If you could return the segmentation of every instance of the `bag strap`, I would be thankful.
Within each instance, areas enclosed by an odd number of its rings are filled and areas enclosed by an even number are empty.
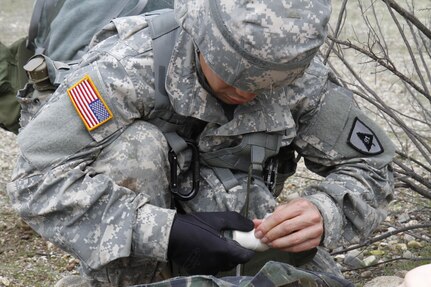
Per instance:
[[[171,106],[165,87],[165,83],[168,67],[179,30],[179,25],[175,19],[173,10],[169,9],[164,9],[145,14],[147,18],[153,43],[154,63],[156,97],[155,98],[155,105],[154,112],[161,115],[163,118],[163,112],[170,110]]]

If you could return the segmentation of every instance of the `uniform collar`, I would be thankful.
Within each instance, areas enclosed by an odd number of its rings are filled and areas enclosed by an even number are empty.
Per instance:
[[[171,104],[176,112],[181,115],[194,117],[204,121],[217,123],[221,125],[226,123],[227,119],[224,114],[221,104],[203,88],[199,81],[196,68],[194,43],[185,32],[181,31],[178,36],[176,44],[174,48],[170,63],[168,67],[165,87],[170,99]]]

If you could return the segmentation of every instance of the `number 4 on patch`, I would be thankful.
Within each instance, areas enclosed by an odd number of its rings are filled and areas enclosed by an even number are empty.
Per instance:
[[[373,131],[361,121],[357,118],[355,118],[350,133],[348,141],[349,145],[353,147],[356,150],[364,154],[369,155],[376,155],[382,153],[384,150],[379,140]]]

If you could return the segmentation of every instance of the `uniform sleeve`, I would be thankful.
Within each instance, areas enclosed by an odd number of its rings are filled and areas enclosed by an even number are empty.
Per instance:
[[[394,146],[383,130],[367,117],[355,106],[350,92],[329,82],[321,99],[314,112],[301,123],[297,139],[295,143],[308,169],[324,177],[322,181],[305,189],[305,197],[318,207],[324,219],[325,235],[323,243],[327,248],[334,248],[340,245],[350,244],[366,237],[386,218],[386,207],[393,197],[393,176],[390,164],[394,155],[395,150]]]
[[[18,140],[20,154],[8,191],[13,206],[27,223],[41,235],[75,256],[89,269],[96,270],[119,258],[141,256],[162,260],[166,260],[167,247],[170,229],[175,211],[153,205],[147,190],[136,191],[116,182],[105,172],[97,170],[93,167],[105,149],[113,145],[136,120],[145,117],[146,106],[142,103],[143,93],[151,93],[153,88],[137,77],[131,79],[132,68],[126,71],[127,62],[122,62],[110,55],[105,55],[73,72],[57,90],[36,117],[19,133]],[[102,117],[101,124],[90,132],[86,127],[85,112],[80,113],[71,99],[71,90],[84,79],[91,79],[93,91],[99,93],[101,97],[95,113],[100,113],[100,109],[109,109],[113,117],[107,120]],[[134,67],[143,61],[133,58]]]

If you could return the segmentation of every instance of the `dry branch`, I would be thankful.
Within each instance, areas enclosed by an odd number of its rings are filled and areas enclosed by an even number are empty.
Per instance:
[[[417,91],[423,95],[429,100],[431,101],[431,95],[424,90],[415,83],[408,77],[396,69],[396,68],[389,59],[385,58],[381,58],[376,55],[370,51],[353,44],[351,42],[337,39],[329,35],[328,38],[332,41],[345,47],[354,49],[364,55],[368,56],[369,58],[388,70],[398,77]]]
[[[344,249],[331,252],[331,255],[343,254],[343,253],[363,247],[368,246],[374,242],[378,242],[393,235],[404,232],[416,229],[429,228],[431,228],[431,222],[427,222],[427,223],[416,225],[409,226],[398,229],[388,232],[385,233],[379,236],[366,240],[364,243],[355,245],[349,247]]]
[[[387,4],[403,17],[409,21],[419,29],[424,35],[430,39],[431,39],[431,30],[430,30],[418,19],[414,16],[414,15],[403,8],[393,0],[381,0]]]

